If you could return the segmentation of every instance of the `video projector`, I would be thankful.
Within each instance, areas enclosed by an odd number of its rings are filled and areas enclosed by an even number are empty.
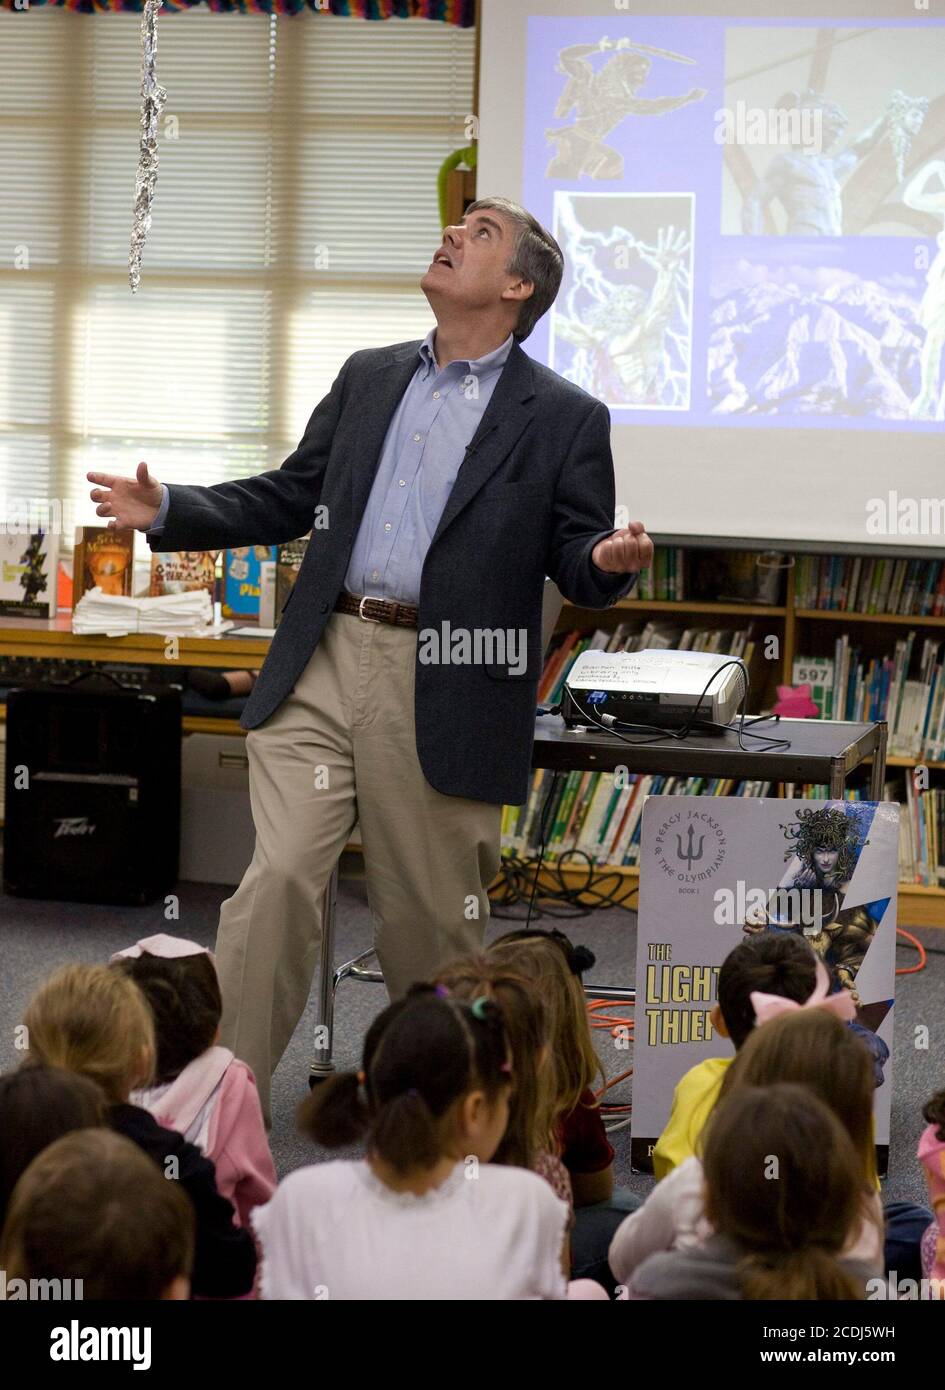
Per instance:
[[[577,656],[565,683],[561,712],[567,725],[588,724],[600,727],[604,715],[612,716],[620,722],[666,729],[728,725],[738,712],[745,688],[745,672],[740,665],[728,664],[733,658],[717,653],[647,648],[636,652],[603,652],[589,649]]]

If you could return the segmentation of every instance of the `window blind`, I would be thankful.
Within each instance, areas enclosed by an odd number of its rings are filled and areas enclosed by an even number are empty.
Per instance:
[[[168,93],[159,139],[160,167],[140,291],[132,297],[126,269],[139,135],[140,21],[134,14],[83,15],[37,8],[0,14],[0,491],[8,498],[56,501],[79,525],[96,521],[84,475],[90,469],[128,473],[144,458],[162,481],[211,483],[277,466],[296,445],[310,413],[350,351],[424,335],[433,319],[417,283],[439,240],[435,177],[442,158],[467,141],[464,126],[473,101],[474,34],[455,26],[423,20],[373,23],[312,15],[164,14],[159,21],[158,78]]]

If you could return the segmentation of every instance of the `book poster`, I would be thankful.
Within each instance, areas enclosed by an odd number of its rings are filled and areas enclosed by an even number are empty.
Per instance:
[[[260,564],[276,560],[277,546],[254,545],[228,549],[224,553],[222,606],[223,616],[230,617],[258,618],[260,607]]]
[[[54,533],[38,530],[34,532],[11,531],[0,535],[0,612],[3,616],[46,619],[55,617],[57,609],[58,538]]]
[[[134,533],[132,528],[90,527],[80,528],[74,551],[73,584],[73,607],[88,591],[98,587],[103,594],[115,596],[131,596],[133,579]]]
[[[207,590],[213,603],[215,592],[216,558],[218,552],[212,551],[184,552],[152,552],[149,596],[162,596],[197,590],[203,588]]]
[[[652,1150],[669,1117],[675,1086],[687,1070],[709,1057],[732,1056],[732,1044],[713,1030],[709,1017],[716,1000],[719,968],[730,950],[749,935],[758,931],[803,933],[831,971],[837,986],[851,990],[858,1010],[853,1026],[872,1050],[877,1083],[874,1114],[879,1169],[885,1171],[889,1143],[899,825],[899,805],[892,803],[722,797],[650,796],[643,808],[634,1031],[631,1162],[637,1171],[652,1171]]]

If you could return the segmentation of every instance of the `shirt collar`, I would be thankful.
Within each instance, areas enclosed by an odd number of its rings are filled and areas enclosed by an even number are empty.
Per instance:
[[[480,376],[489,371],[501,369],[505,364],[514,344],[514,335],[510,333],[508,337],[499,347],[477,359],[470,360],[460,359],[448,365],[458,365],[466,367],[468,371]],[[426,368],[439,371],[433,349],[433,345],[436,329],[432,328],[419,347],[419,355]]]

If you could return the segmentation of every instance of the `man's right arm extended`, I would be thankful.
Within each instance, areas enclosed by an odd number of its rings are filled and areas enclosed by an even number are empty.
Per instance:
[[[165,517],[161,518],[161,509],[143,526],[151,549],[163,551],[186,550],[200,551],[255,544],[277,544],[306,534],[312,526],[341,409],[350,357],[325,397],[313,411],[300,444],[280,468],[247,478],[207,486],[167,484]],[[91,474],[93,481],[105,481],[112,491],[92,498],[107,502],[107,509],[98,514],[111,516],[121,525],[121,480]]]

